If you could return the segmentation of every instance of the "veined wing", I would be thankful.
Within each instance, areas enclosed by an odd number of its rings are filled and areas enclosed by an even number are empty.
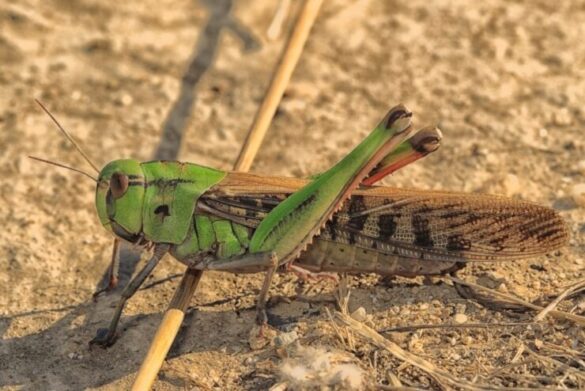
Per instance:
[[[351,245],[385,254],[392,254],[405,258],[435,261],[493,261],[525,258],[549,253],[565,245],[568,240],[568,232],[562,219],[554,210],[528,202],[489,195],[400,189],[388,187],[370,187],[357,189],[343,206],[323,228],[317,240],[321,240]],[[283,199],[307,182],[301,179],[259,176],[251,174],[231,173],[226,180],[200,198],[200,206],[206,211],[253,228]]]

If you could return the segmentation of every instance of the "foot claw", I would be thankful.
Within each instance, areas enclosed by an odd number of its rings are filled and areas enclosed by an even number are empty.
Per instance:
[[[97,302],[97,298],[104,293],[108,291],[108,287],[99,289],[92,294],[92,296],[93,302]]]
[[[256,315],[256,320],[255,320],[257,325],[263,327],[267,325],[268,323],[268,317],[267,313],[265,309],[258,309]]]
[[[118,285],[118,280],[117,278],[115,279],[111,279],[109,283],[105,287],[101,288],[99,288],[92,294],[92,298],[94,302],[96,302],[98,297],[103,293],[107,293],[115,289]]]
[[[116,334],[110,336],[109,329],[103,328],[97,329],[96,335],[89,343],[90,348],[95,345],[105,349],[112,346],[116,342],[117,338]]]

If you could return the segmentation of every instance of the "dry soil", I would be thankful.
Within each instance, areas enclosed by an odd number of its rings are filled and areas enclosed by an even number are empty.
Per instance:
[[[93,206],[94,185],[82,176],[28,160],[27,155],[37,155],[92,171],[33,101],[40,98],[79,141],[98,166],[123,156],[146,160],[156,157],[176,158],[224,169],[232,167],[285,40],[267,41],[265,32],[277,7],[277,2],[216,0],[193,1],[14,0],[0,3],[0,388],[29,390],[128,389],[179,279],[163,280],[184,271],[180,264],[167,257],[124,311],[118,343],[108,350],[89,350],[87,343],[108,321],[120,291],[92,300],[92,294],[107,269],[112,239],[100,225]],[[556,208],[566,220],[573,239],[561,252],[525,261],[467,267],[462,276],[524,298],[546,303],[567,286],[585,278],[585,207],[571,196],[585,180],[585,4],[581,1],[423,1],[326,0],[289,88],[253,168],[254,172],[303,177],[326,169],[359,142],[390,106],[403,102],[415,113],[416,124],[438,124],[445,134],[442,148],[434,154],[384,181],[402,187],[505,194]],[[462,379],[498,386],[584,388],[585,333],[576,324],[548,317],[539,324],[507,327],[424,330],[390,333],[390,339]],[[278,382],[282,359],[272,347],[252,351],[248,337],[254,319],[253,302],[262,277],[206,273],[179,337],[155,384],[156,390],[197,389],[266,389]],[[350,311],[363,306],[376,329],[424,324],[531,322],[535,313],[516,315],[491,310],[461,298],[445,280],[397,279],[390,282],[366,275],[351,278]],[[338,349],[362,368],[371,384],[390,384],[393,373],[405,386],[438,388],[439,383],[420,370],[404,365],[389,353],[355,337],[355,345],[339,339],[324,309],[336,309],[328,300],[336,287],[329,281],[301,283],[292,275],[278,276],[272,293],[290,296],[298,290],[316,302],[278,303],[272,310],[287,331],[296,330],[301,344]],[[139,265],[137,256],[125,248],[122,286]],[[584,315],[583,295],[561,302],[560,309]],[[287,32],[298,9],[296,1],[284,27]]]

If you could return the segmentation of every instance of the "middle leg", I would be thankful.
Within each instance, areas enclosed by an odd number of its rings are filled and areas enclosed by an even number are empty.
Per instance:
[[[224,259],[214,259],[202,262],[193,266],[194,269],[225,271],[233,272],[250,273],[265,271],[266,273],[260,292],[257,298],[256,307],[256,323],[259,325],[265,325],[267,322],[266,306],[268,298],[269,289],[271,285],[275,272],[278,266],[278,258],[275,252],[260,252],[258,253],[249,253]]]

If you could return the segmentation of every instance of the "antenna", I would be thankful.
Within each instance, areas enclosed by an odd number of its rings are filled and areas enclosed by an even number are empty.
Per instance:
[[[84,175],[91,179],[97,183],[99,181],[98,180],[89,174],[81,170],[59,163],[48,160],[33,156],[27,156],[30,158],[34,160],[42,162],[48,164],[67,169]]]
[[[41,102],[37,99],[35,99],[36,103],[41,107],[57,126],[62,133],[74,146],[83,157],[95,171],[99,174],[100,170],[96,167],[73,138],[61,125],[56,119]],[[34,159],[42,161],[46,163],[58,165],[58,164],[40,159],[32,158]],[[70,169],[75,170],[70,167],[62,166],[61,167],[69,168]]]

